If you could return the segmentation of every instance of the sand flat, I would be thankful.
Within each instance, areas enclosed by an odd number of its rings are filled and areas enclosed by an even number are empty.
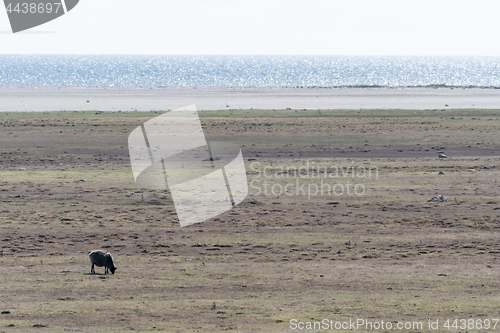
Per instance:
[[[90,110],[107,111],[145,111],[170,110],[196,103],[199,110],[241,109],[284,109],[288,108],[299,109],[396,109],[463,109],[467,108],[488,109],[500,108],[500,89],[462,88],[293,88],[183,88],[176,87],[156,88],[97,88],[47,87],[0,87],[0,111],[61,111],[65,110],[76,111]]]

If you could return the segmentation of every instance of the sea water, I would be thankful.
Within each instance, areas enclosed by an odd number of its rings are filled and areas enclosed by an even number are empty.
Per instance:
[[[103,55],[0,55],[0,86],[107,87],[357,87],[429,87],[438,86],[500,88],[500,57],[433,57],[371,56],[191,56]]]

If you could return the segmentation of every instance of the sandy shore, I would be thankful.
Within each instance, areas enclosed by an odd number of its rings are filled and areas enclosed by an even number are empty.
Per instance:
[[[396,108],[409,109],[440,109],[451,108],[455,109],[470,108],[500,109],[500,89],[422,88],[401,88],[397,89],[379,88],[203,88],[44,88],[34,88],[0,87],[0,111],[54,111],[69,110],[132,111],[171,110],[195,103],[199,110],[236,109],[284,109],[288,108],[301,109],[392,109]]]

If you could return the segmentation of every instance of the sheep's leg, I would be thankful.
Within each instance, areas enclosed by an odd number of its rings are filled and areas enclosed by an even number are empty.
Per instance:
[[[105,266],[105,274],[109,273],[108,272],[108,268],[109,267]]]
[[[91,269],[91,273],[95,273],[94,266],[94,264],[92,264]]]

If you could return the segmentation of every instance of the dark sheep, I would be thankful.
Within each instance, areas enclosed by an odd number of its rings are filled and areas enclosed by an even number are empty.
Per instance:
[[[113,275],[117,269],[114,265],[113,259],[110,253],[106,253],[102,251],[98,250],[96,251],[92,251],[89,255],[92,266],[91,267],[91,273],[95,273],[94,266],[95,265],[99,267],[105,267],[105,274],[107,274],[109,269]]]

